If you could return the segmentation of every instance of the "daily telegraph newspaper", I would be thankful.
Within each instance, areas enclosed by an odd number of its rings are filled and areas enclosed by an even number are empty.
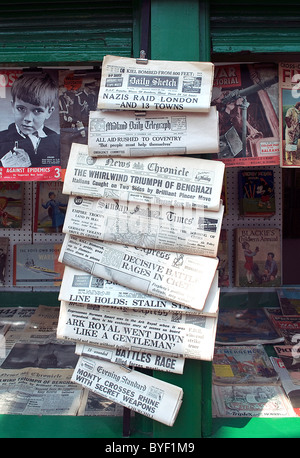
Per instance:
[[[182,402],[183,392],[182,388],[154,378],[137,371],[128,369],[110,362],[97,360],[92,358],[80,357],[72,377],[73,381],[90,390],[113,401],[128,408],[169,426],[173,426]]]
[[[95,276],[100,277],[146,294],[152,295],[200,310],[203,308],[218,266],[218,259],[179,253],[128,246],[79,237],[66,234],[58,261],[71,267],[77,268]]]
[[[160,355],[151,353],[151,352],[131,350],[119,348],[111,348],[96,346],[88,344],[81,344],[77,343],[75,351],[77,355],[92,357],[97,359],[106,360],[116,364],[134,367],[141,367],[149,369],[169,372],[181,374],[183,373],[185,359],[180,357]]]
[[[298,121],[300,114],[300,93],[299,89],[300,69],[300,62],[291,62],[289,63],[279,63],[279,114],[280,136],[280,163],[281,167],[292,167],[296,168],[300,166],[300,145],[299,141],[300,135],[299,121]]]
[[[243,64],[234,63],[230,64],[219,64],[215,65],[214,84],[212,99],[212,105],[217,107],[219,113],[220,149],[216,157],[230,167],[237,166],[263,166],[279,164],[279,132],[278,109],[278,65],[273,63],[261,63]]]
[[[117,200],[76,196],[70,196],[63,228],[63,232],[75,235],[117,243],[132,245],[159,250],[166,250],[212,257],[216,257],[222,222],[224,207],[220,203],[220,210],[216,212],[201,209],[183,208],[176,208],[165,205],[160,205],[143,203],[137,204],[133,202],[122,202]]]
[[[167,113],[147,112],[142,116],[134,112],[103,111],[96,111],[90,112],[89,121],[88,146],[89,155],[97,157],[146,156],[157,156],[211,153],[217,153],[219,149],[219,134],[218,113],[213,106],[208,113]]]
[[[92,304],[78,304],[61,301],[59,321],[57,329],[57,338],[112,348],[120,348],[135,351],[148,351],[155,354],[211,361],[213,357],[217,320],[217,318],[176,313],[156,312],[124,309],[120,310],[109,307]],[[215,300],[219,299],[218,293]]]
[[[0,75],[0,181],[55,181],[61,179],[60,144],[60,129],[58,103],[58,70],[52,69],[31,72],[18,69],[1,69]],[[36,117],[36,111],[31,108],[38,107],[39,113]]]
[[[206,316],[212,316],[216,317],[218,313],[218,302],[214,300],[218,289],[218,271],[214,276],[204,307],[201,312],[195,309],[153,296],[146,295],[140,292],[98,277],[89,274],[81,270],[66,266],[59,294],[59,300],[73,302],[81,304],[95,304],[116,307],[125,307],[129,309],[144,310],[166,312],[194,314],[202,314]]]
[[[214,211],[218,211],[220,207],[220,201],[224,172],[224,163],[205,159],[186,157],[171,156],[163,157],[129,158],[91,158],[88,153],[88,146],[73,143],[66,172],[63,190],[65,194],[111,199],[117,199],[125,202],[129,201],[162,205],[171,205],[178,207],[204,208]]]
[[[103,59],[101,79],[98,101],[98,109],[126,110],[176,111],[192,111],[205,112],[209,111],[210,107],[214,68],[213,64],[209,62],[186,62],[145,60],[139,64],[136,59],[131,58],[107,55]]]
[[[74,369],[44,369],[27,367],[22,369],[0,369],[0,414],[23,415],[76,415],[80,406],[83,390],[75,383],[70,380]]]

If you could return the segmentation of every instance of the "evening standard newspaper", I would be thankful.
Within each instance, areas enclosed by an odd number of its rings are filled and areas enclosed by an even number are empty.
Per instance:
[[[77,304],[69,302],[61,301],[60,313],[57,331],[57,339],[64,339],[76,342],[88,343],[97,346],[103,346],[111,348],[120,348],[135,351],[148,351],[155,354],[211,361],[213,356],[217,322],[217,318],[176,313],[154,312],[126,309],[118,310],[111,307],[85,304]],[[219,300],[219,293],[215,299]]]
[[[88,151],[90,156],[110,156],[114,157],[131,156],[137,157],[142,156],[176,155],[210,153],[217,153],[219,149],[219,126],[218,111],[212,106],[208,113],[169,113],[147,112],[142,116],[135,112],[105,111],[100,110],[91,112],[89,116]]]
[[[83,344],[77,343],[75,351],[77,355],[86,356],[108,361],[122,365],[136,367],[141,367],[149,369],[182,374],[184,366],[185,359],[181,357],[170,356],[154,354],[149,351],[139,351],[120,348],[111,348],[96,346],[88,344]]]
[[[63,189],[63,193],[71,195],[79,195],[99,198],[116,199],[127,202],[128,201],[168,205],[179,207],[203,208],[215,211],[219,211],[225,164],[219,161],[190,157],[170,156],[162,157],[128,158],[93,158],[88,155],[88,145],[73,143],[70,154]]]
[[[76,415],[80,406],[83,394],[83,390],[79,388],[77,384],[70,380],[74,369],[43,369],[32,367],[17,369],[0,369],[0,414],[23,415]]]
[[[131,58],[107,55],[103,58],[100,88],[98,99],[98,109],[130,110],[173,111],[192,111],[207,112],[210,108],[213,81],[214,65],[209,62],[156,61],[152,60],[144,61],[146,65],[138,63],[136,59]]]
[[[190,314],[202,314],[206,316],[217,316],[218,312],[218,302],[214,301],[218,288],[218,272],[215,273],[204,307],[201,311],[154,296],[150,296],[110,281],[89,274],[83,271],[65,265],[63,278],[59,294],[59,300],[67,301],[84,304],[95,304],[116,307],[125,307],[129,309],[144,310],[167,312],[178,312]]]
[[[218,246],[224,209],[222,203],[218,212],[214,212],[206,210],[180,207],[176,208],[165,205],[160,205],[143,203],[123,202],[117,200],[77,196],[70,196],[64,222],[63,232],[90,238],[112,242],[162,250],[181,252],[204,256],[217,257]]]
[[[140,413],[144,415],[169,426],[173,426],[182,402],[183,392],[182,388],[173,385],[137,371],[126,368],[107,361],[102,361],[86,357],[80,357],[72,377],[73,381],[90,390],[136,412]]]
[[[71,267],[75,267],[88,273],[111,281],[146,294],[152,295],[200,310],[204,307],[218,264],[218,259],[193,255],[128,246],[79,237],[66,234],[59,257],[60,262]]]

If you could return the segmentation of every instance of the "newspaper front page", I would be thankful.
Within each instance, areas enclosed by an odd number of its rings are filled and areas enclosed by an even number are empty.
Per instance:
[[[213,81],[214,65],[209,62],[190,62],[145,60],[139,64],[136,59],[131,58],[108,55],[103,58],[100,88],[98,100],[98,109],[127,110],[174,111],[190,111],[207,112],[210,107]]]
[[[128,246],[79,237],[66,234],[59,257],[59,261],[71,267],[77,268],[95,276],[100,277],[146,294],[152,295],[199,310],[203,309],[210,288],[218,265],[218,259],[179,253]]]
[[[219,211],[224,171],[224,163],[205,159],[178,156],[135,158],[91,158],[88,154],[88,146],[73,142],[64,182],[63,193],[70,195],[78,195],[97,198],[116,199],[127,202],[128,201],[147,203],[180,207],[203,208],[215,211]]]
[[[57,338],[112,348],[121,348],[134,351],[149,351],[154,354],[174,356],[210,361],[213,357],[217,318],[175,313],[141,311],[124,309],[118,310],[108,307],[94,305],[78,304],[62,301],[61,304],[59,321],[57,331]],[[215,300],[219,300],[219,294],[217,294]]]
[[[79,389],[78,385],[70,380],[74,369],[44,369],[27,367],[22,369],[0,369],[0,414],[23,415],[76,415],[80,406],[83,390]]]
[[[224,206],[220,203],[220,210],[216,212],[200,209],[170,207],[166,205],[158,205],[142,203],[126,202],[110,199],[98,199],[90,197],[70,196],[62,232],[80,236],[117,243],[132,245],[159,250],[173,251],[211,257],[217,257],[218,246],[224,210]]]
[[[204,307],[201,311],[154,296],[150,296],[102,278],[93,276],[81,270],[66,266],[59,294],[59,300],[78,303],[95,304],[116,307],[125,307],[129,309],[160,311],[165,312],[178,312],[190,314],[197,314],[216,317],[218,313],[218,304],[214,299],[218,289],[218,272],[215,273]]]
[[[198,154],[205,153],[217,153],[219,149],[219,128],[218,113],[215,107],[211,107],[208,113],[168,113],[146,112],[142,115],[135,112],[104,111],[100,110],[91,112],[89,117],[88,150],[90,156],[99,157],[146,156]]]
[[[121,365],[136,367],[141,367],[149,369],[169,372],[181,374],[183,373],[185,359],[181,357],[169,356],[154,354],[149,351],[139,351],[120,348],[111,348],[96,346],[88,344],[81,344],[77,343],[75,351],[77,355],[86,356],[98,359],[105,360]]]

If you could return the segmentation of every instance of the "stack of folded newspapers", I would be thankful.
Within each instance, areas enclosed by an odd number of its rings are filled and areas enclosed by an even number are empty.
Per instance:
[[[220,199],[224,172],[224,163],[190,156],[197,153],[218,151],[218,120],[216,111],[210,108],[210,101],[213,67],[211,63],[165,62],[148,61],[144,66],[132,59],[108,56],[104,59],[97,111],[90,113],[89,145],[73,144],[62,191],[70,197],[63,229],[65,236],[59,259],[65,266],[59,298],[61,302],[57,338],[76,341],[76,351],[80,356],[72,380],[100,395],[170,426],[174,423],[183,398],[182,389],[140,372],[138,367],[183,374],[185,358],[208,360],[213,358],[219,299],[217,251],[223,215],[223,205]],[[186,67],[189,78],[180,75]],[[145,113],[132,111],[150,107]]]

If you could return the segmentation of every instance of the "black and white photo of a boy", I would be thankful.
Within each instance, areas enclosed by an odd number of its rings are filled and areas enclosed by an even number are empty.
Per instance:
[[[60,137],[57,132],[45,126],[45,122],[49,119],[54,111],[58,98],[58,85],[49,73],[40,72],[35,74],[25,72],[15,80],[11,88],[11,105],[15,123],[11,123],[6,130],[0,132],[0,155],[1,165],[4,167],[12,166],[17,167],[46,167],[60,165]]]

